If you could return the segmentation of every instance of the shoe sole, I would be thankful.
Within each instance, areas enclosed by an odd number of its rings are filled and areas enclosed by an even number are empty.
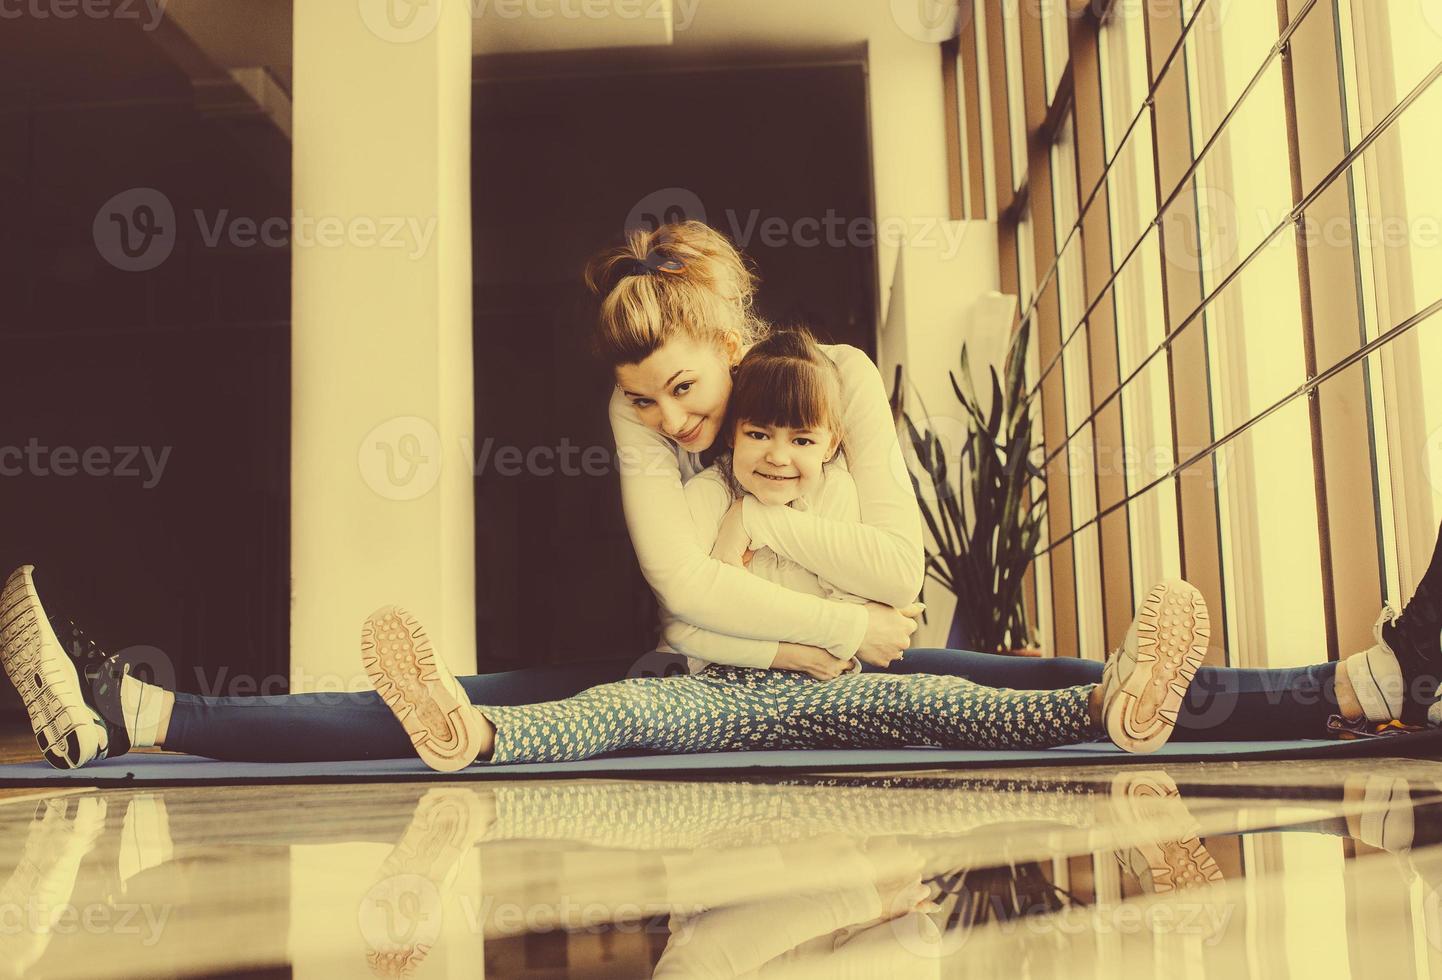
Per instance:
[[[1194,833],[1179,839],[1143,842],[1117,854],[1118,860],[1138,877],[1144,890],[1153,893],[1165,893],[1223,881],[1224,875],[1198,836]],[[1133,822],[1142,823],[1171,817],[1176,808],[1185,808],[1175,783],[1164,773],[1122,773],[1113,780],[1113,795],[1122,803]]]
[[[472,764],[480,753],[483,733],[478,717],[469,701],[460,696],[460,688],[444,665],[437,663],[424,629],[415,617],[398,607],[385,606],[372,613],[363,624],[361,639],[362,664],[375,689],[403,726],[420,758],[434,771],[455,772]]]
[[[49,765],[58,769],[78,769],[94,759],[100,750],[100,741],[94,717],[81,694],[80,679],[48,621],[33,583],[33,566],[23,565],[10,575],[0,593],[0,656],[7,674],[25,704],[37,745]]]
[[[469,788],[447,786],[430,788],[418,803],[412,821],[378,871],[376,881],[363,899],[360,918],[361,932],[367,943],[367,961],[377,976],[409,976],[422,963],[440,937],[444,906],[459,866],[484,830],[476,793]],[[405,922],[414,926],[397,935],[394,909],[405,909]]]
[[[1137,644],[1135,669],[1104,707],[1104,725],[1112,742],[1129,753],[1143,754],[1157,751],[1168,741],[1175,725],[1179,708],[1189,685],[1206,656],[1210,634],[1210,618],[1202,593],[1187,582],[1175,581],[1156,585],[1146,596],[1137,615]]]

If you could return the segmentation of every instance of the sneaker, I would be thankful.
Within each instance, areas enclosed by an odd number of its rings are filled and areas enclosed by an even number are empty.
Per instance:
[[[411,615],[398,607],[386,606],[375,611],[362,626],[362,664],[376,690],[403,726],[421,759],[434,771],[451,772],[466,768],[478,758],[486,738],[485,723],[449,669],[435,655],[422,625]]]
[[[1424,726],[1442,721],[1441,712],[1432,709],[1439,699],[1439,677],[1442,673],[1442,534],[1440,534],[1431,562],[1412,598],[1400,614],[1389,605],[1385,606],[1374,630],[1377,643],[1395,656],[1401,671],[1403,686],[1401,721],[1407,725]]]
[[[1130,753],[1151,753],[1162,747],[1169,739],[1189,685],[1206,654],[1210,635],[1209,616],[1204,598],[1196,587],[1177,579],[1155,585],[1145,597],[1121,647],[1109,657],[1102,678],[1103,720],[1109,738],[1119,747]]]
[[[120,678],[125,674],[117,659],[107,655],[71,621],[47,617],[33,582],[33,566],[24,565],[10,575],[0,593],[0,659],[26,706],[39,749],[48,763],[59,769],[75,769],[98,760],[124,754],[131,745],[124,725],[111,720],[123,718],[119,705]],[[57,624],[66,641],[57,637]]]
[[[367,961],[373,975],[385,977],[410,977],[441,937],[445,906],[465,858],[495,822],[495,801],[490,791],[455,786],[433,787],[420,798],[409,826],[379,869],[375,882],[362,899],[358,919],[367,947]]]
[[[1159,840],[1145,839],[1115,852],[1118,862],[1136,877],[1145,892],[1156,894],[1191,888],[1222,881],[1224,876],[1198,835],[1198,826],[1171,777],[1162,771],[1123,772],[1114,777],[1112,788],[1113,801],[1122,819],[1129,825],[1159,825],[1167,828],[1168,837]]]
[[[106,830],[107,801],[100,796],[84,795],[51,797],[36,804],[19,859],[9,879],[0,885],[0,907],[6,911],[6,926],[0,933],[0,976],[25,976],[45,953],[54,934],[69,935],[75,933],[75,919],[66,920],[66,912],[76,912],[75,891],[82,865]]]

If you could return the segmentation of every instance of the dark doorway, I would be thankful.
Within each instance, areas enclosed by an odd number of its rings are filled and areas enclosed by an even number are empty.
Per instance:
[[[143,644],[164,652],[181,690],[247,694],[269,679],[269,690],[284,690],[288,668],[290,258],[288,246],[234,247],[204,234],[221,215],[261,222],[290,216],[289,144],[262,119],[216,109],[152,34],[121,18],[6,18],[0,80],[0,334],[0,576],[22,563],[33,563],[43,596],[114,648]],[[116,200],[168,206],[155,229],[170,245],[129,269],[101,234]],[[19,699],[5,683],[0,708],[18,712]]]
[[[874,355],[877,298],[875,252],[865,233],[872,214],[865,70],[859,63],[477,82],[475,95],[474,170],[477,436],[478,650],[483,672],[552,661],[622,656],[651,649],[655,641],[655,603],[637,568],[621,513],[617,479],[612,469],[585,466],[613,449],[606,408],[612,382],[585,354],[590,307],[579,279],[585,259],[640,216],[700,218],[731,236],[756,263],[762,281],[758,309],[769,321],[806,323],[825,341],[853,344]],[[500,471],[495,453],[513,446],[536,462]]]

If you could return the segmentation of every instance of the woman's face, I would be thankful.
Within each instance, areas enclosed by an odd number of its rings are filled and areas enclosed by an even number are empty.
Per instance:
[[[673,440],[685,450],[699,453],[711,447],[720,432],[732,386],[730,368],[733,363],[725,350],[683,335],[673,338],[637,364],[616,367],[616,381],[645,425]]]
[[[819,488],[823,479],[822,467],[835,453],[839,442],[834,433],[823,427],[812,429],[793,429],[742,422],[736,426],[732,462],[734,476],[741,487],[763,503],[787,505]]]

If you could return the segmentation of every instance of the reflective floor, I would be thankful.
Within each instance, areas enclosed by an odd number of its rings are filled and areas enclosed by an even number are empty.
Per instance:
[[[670,977],[1212,976],[1229,978],[1442,977],[1442,762],[1360,761],[1322,764],[1271,763],[794,778],[763,783],[604,780],[83,791],[0,795],[0,970],[45,977],[169,976]]]

